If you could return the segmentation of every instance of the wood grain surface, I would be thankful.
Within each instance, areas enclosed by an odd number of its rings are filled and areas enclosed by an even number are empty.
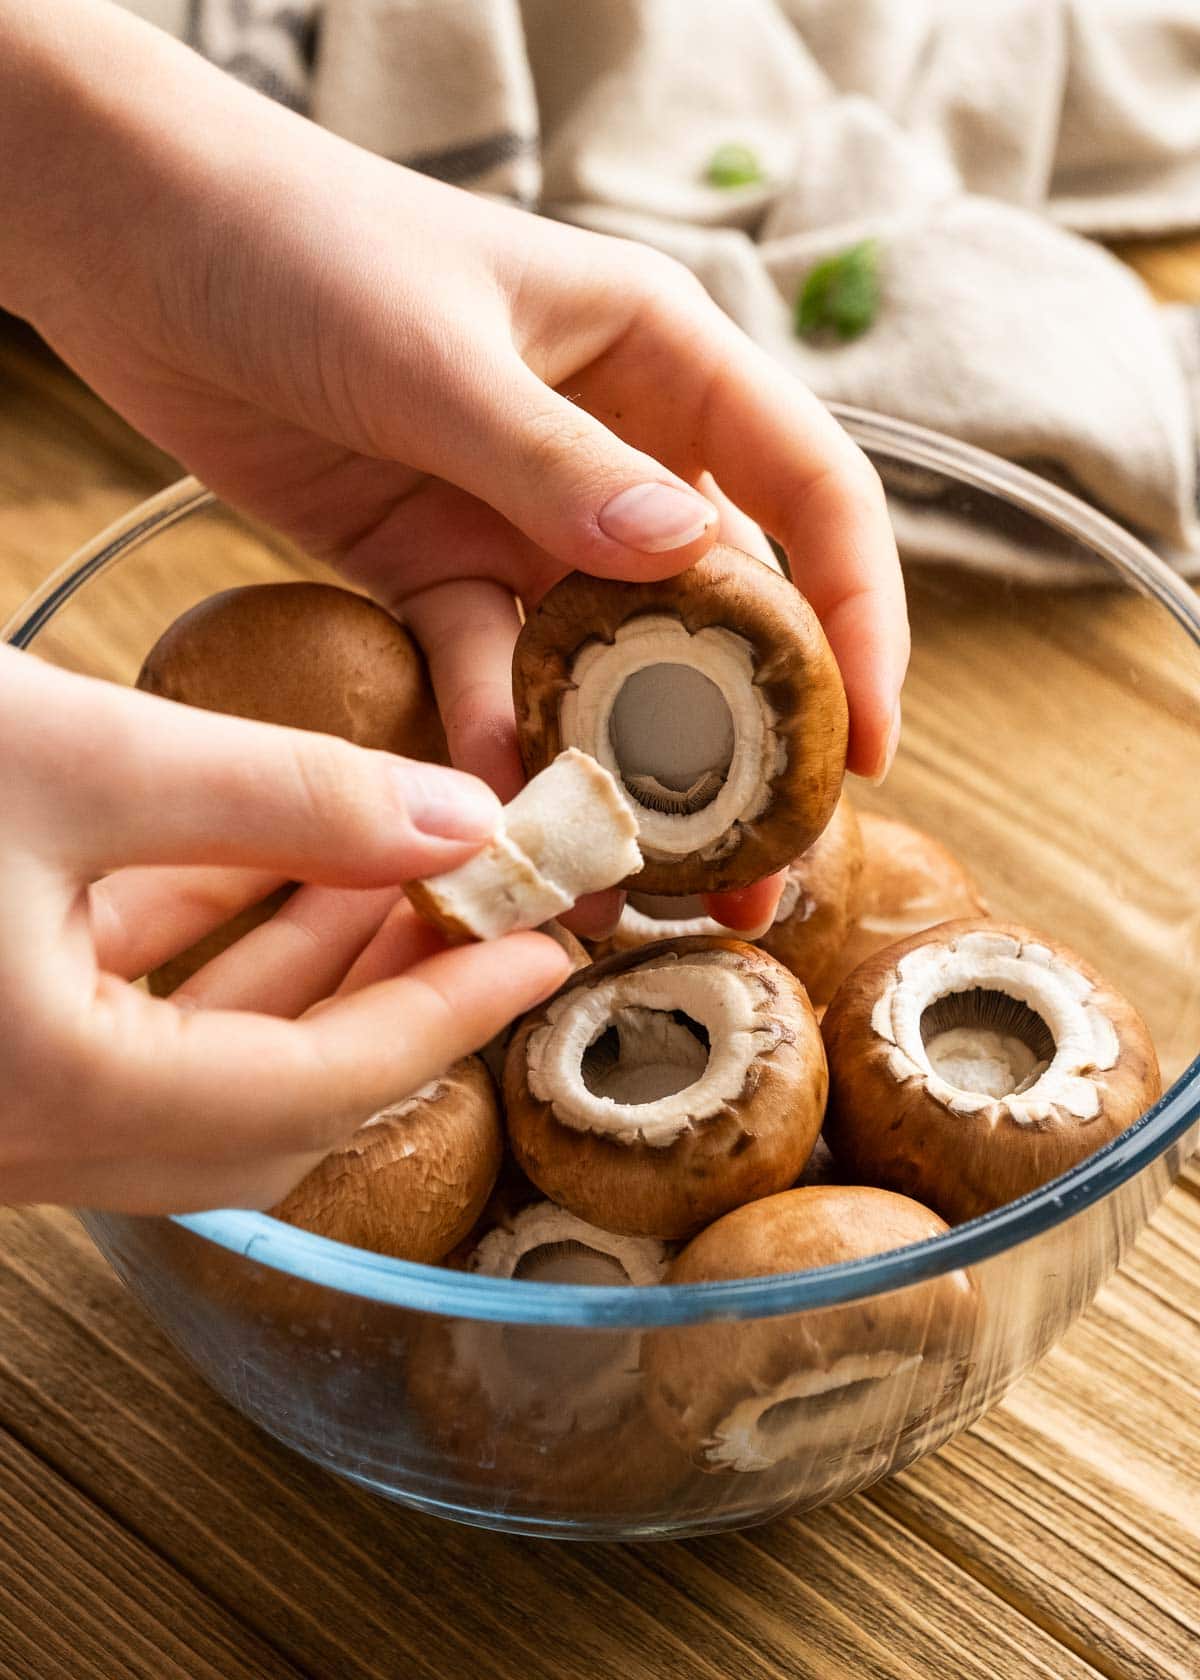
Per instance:
[[[68,1213],[40,1208],[0,1212],[0,1676],[5,1680],[314,1676],[314,1680],[445,1680],[467,1674],[506,1680],[941,1680],[1195,1680],[1200,1673],[1200,1386],[1200,1172],[1187,1170],[1120,1273],[1080,1323],[992,1414],[940,1453],[846,1504],[735,1536],[641,1547],[579,1547],[513,1539],[437,1523],[367,1496],[278,1446],[216,1398],[141,1313]],[[17,326],[0,322],[0,618],[84,539],[177,473],[174,464],[133,435]],[[88,605],[88,667],[127,678],[151,636],[204,585],[205,544],[181,532],[169,572],[149,572],[135,595]],[[1080,646],[1080,691],[1103,679],[1101,653],[1140,645],[1142,603],[1091,593],[1070,608],[1009,619],[1009,661],[1036,669],[1038,647],[1068,635]],[[912,701],[924,742],[938,729],[931,693],[958,682],[964,646],[987,658],[987,616],[977,593],[953,587],[916,593],[923,661]],[[1144,1006],[1178,1062],[1197,972],[1184,943],[1146,963]],[[1142,837],[1137,892],[1153,896],[1195,852],[1195,837],[1162,825]],[[1200,245],[1125,252],[1171,295],[1200,298]],[[1181,725],[1155,738],[1195,780],[1195,715],[1169,685],[1143,702]],[[1054,869],[1031,846],[984,870],[993,896],[1014,895],[1030,869]],[[1103,937],[1094,883],[1083,874],[1064,899],[1063,912],[1083,936]],[[282,546],[242,536],[232,564],[246,580],[280,574]],[[937,817],[944,795],[920,754],[905,766],[906,790]],[[996,795],[1029,767],[995,765]]]

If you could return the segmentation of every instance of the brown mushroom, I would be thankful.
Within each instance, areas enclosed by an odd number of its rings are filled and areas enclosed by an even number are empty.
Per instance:
[[[612,956],[570,978],[556,995],[523,1020],[508,1050],[504,1083],[509,1135],[519,1165],[544,1193],[588,1222],[612,1231],[670,1239],[683,1238],[730,1208],[793,1183],[810,1155],[820,1127],[828,1085],[819,1031],[806,994],[793,975],[764,953],[735,939],[691,938]]]
[[[519,738],[527,769],[535,774],[568,745],[582,748],[615,774],[637,816],[644,866],[624,883],[647,893],[681,895],[744,886],[793,861],[817,839],[833,813],[844,775],[848,725],[845,696],[837,666],[816,616],[798,591],[770,566],[728,547],[717,546],[693,567],[669,579],[637,584],[571,574],[550,590],[522,627],[514,658],[514,686]]]
[[[820,994],[827,1001],[847,974],[877,951],[943,921],[988,915],[987,907],[974,881],[958,860],[940,841],[907,823],[870,813],[859,813],[863,864],[858,890],[858,909],[842,948],[821,977]]]
[[[811,1154],[793,1188],[844,1184],[846,1180],[845,1172],[840,1168],[823,1136],[819,1134]]]
[[[688,1464],[649,1427],[643,1411],[638,1363],[641,1332],[606,1329],[588,1330],[476,1320],[431,1319],[411,1352],[408,1391],[436,1448],[476,1483],[502,1486],[516,1508],[602,1516],[653,1502],[688,1475]],[[551,1203],[538,1200],[484,1234],[466,1260],[467,1269],[486,1276],[565,1285],[646,1286],[661,1282],[668,1256],[663,1243],[599,1230]]]
[[[202,709],[339,736],[356,744],[416,758],[448,762],[445,738],[421,653],[406,629],[369,599],[336,587],[312,582],[254,584],[207,597],[173,622],[149,651],[136,682],[140,689]],[[174,991],[209,961],[274,914],[294,889],[287,884],[222,924],[148,975],[148,988],[159,997]]]
[[[314,581],[252,585],[228,590],[203,600],[171,623],[147,655],[136,683],[143,690],[202,709],[338,736],[357,745],[446,763],[445,739],[422,656],[408,631],[375,602],[346,590]]]
[[[739,936],[762,947],[791,970],[804,985],[814,1003],[826,1001],[832,990],[824,982],[843,949],[858,903],[858,886],[862,865],[862,849],[857,817],[848,799],[843,794],[828,825],[811,847],[789,867],[784,890],[772,924],[756,938],[741,932]],[[596,944],[596,955],[638,948],[663,939],[698,936],[727,937],[730,931],[707,915],[699,896],[677,897],[630,891],[618,925],[610,939]]]
[[[505,807],[495,835],[477,854],[454,870],[408,884],[405,892],[418,913],[452,939],[494,939],[519,929],[534,928],[570,908],[581,895],[613,886],[640,857],[636,841],[637,825],[612,776],[586,754],[572,749],[563,752]]]
[[[858,815],[843,795],[825,832],[789,869],[780,904],[772,924],[756,943],[791,970],[804,984],[814,1005],[825,1004],[835,988],[832,977],[859,908],[863,850]]]
[[[822,1027],[830,1063],[831,1101],[824,1132],[837,1160],[854,1177],[919,1197],[952,1222],[967,1220],[1025,1194],[1079,1162],[1130,1125],[1161,1094],[1159,1068],[1148,1030],[1136,1011],[1089,964],[1052,939],[1012,924],[962,919],[924,931],[871,957],[845,980],[830,1004]]]
[[[655,1423],[702,1469],[715,1472],[763,1473],[781,1465],[796,1482],[805,1473],[815,1490],[831,1471],[859,1484],[890,1467],[904,1444],[953,1404],[967,1368],[978,1307],[975,1289],[964,1272],[868,1300],[774,1317],[721,1321],[654,1332],[646,1337],[643,1352],[647,1408]],[[932,1211],[907,1198],[863,1185],[794,1189],[741,1207],[701,1232],[668,1267],[668,1283],[687,1284],[798,1272],[878,1254],[937,1236],[948,1228]],[[861,1460],[865,1476],[847,1470],[846,1459]]]
[[[480,1059],[472,1055],[455,1064],[446,1074],[370,1119],[347,1145],[328,1154],[273,1211],[274,1217],[331,1239],[400,1259],[433,1263],[449,1253],[474,1227],[492,1191],[503,1158],[503,1135],[494,1086]]]

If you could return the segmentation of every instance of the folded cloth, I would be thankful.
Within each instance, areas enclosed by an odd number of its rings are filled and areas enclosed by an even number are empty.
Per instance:
[[[650,242],[686,262],[725,309],[821,395],[931,426],[1048,474],[1154,542],[1181,571],[1200,574],[1195,455],[1200,362],[1198,312],[1158,309],[1137,277],[1088,236],[1149,235],[1200,225],[1200,8],[1191,0],[731,0],[192,0],[191,40],[218,63],[364,146],[443,179],[504,196],[577,224]],[[1091,575],[1065,551],[1037,553],[1022,529],[967,532],[934,480],[891,483],[905,553],[1036,577]],[[881,298],[872,325],[851,342],[799,339],[793,326],[796,291],[817,264],[868,238],[875,243]],[[749,147],[759,176],[742,185],[712,185],[707,166],[721,146]]]

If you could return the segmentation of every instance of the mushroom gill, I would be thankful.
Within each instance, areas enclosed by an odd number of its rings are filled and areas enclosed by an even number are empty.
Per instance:
[[[1027,1090],[1047,1070],[1055,1054],[1055,1040],[1047,1023],[1031,1006],[1001,990],[979,986],[948,994],[927,1006],[920,1021],[921,1038],[931,1067],[947,1084],[957,1089],[998,1099]]]

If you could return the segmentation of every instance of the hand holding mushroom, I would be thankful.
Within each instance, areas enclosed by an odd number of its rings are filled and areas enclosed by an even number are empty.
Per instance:
[[[60,671],[10,649],[0,649],[0,847],[6,856],[0,989],[21,1003],[0,1008],[0,1063],[9,1075],[3,1121],[6,1197],[147,1212],[272,1203],[373,1112],[427,1082],[552,988],[569,966],[558,947],[538,936],[448,952],[421,925],[390,912],[404,878],[470,857],[496,824],[499,805],[483,785],[444,766],[410,764],[318,734],[215,714]],[[281,879],[314,881],[252,935],[259,979],[253,989],[228,971],[221,996],[201,973],[187,983],[191,1009],[151,997],[128,982],[174,955],[234,910],[251,879],[260,893]],[[310,1003],[329,997],[374,940],[379,961],[369,983],[299,1020]]]

